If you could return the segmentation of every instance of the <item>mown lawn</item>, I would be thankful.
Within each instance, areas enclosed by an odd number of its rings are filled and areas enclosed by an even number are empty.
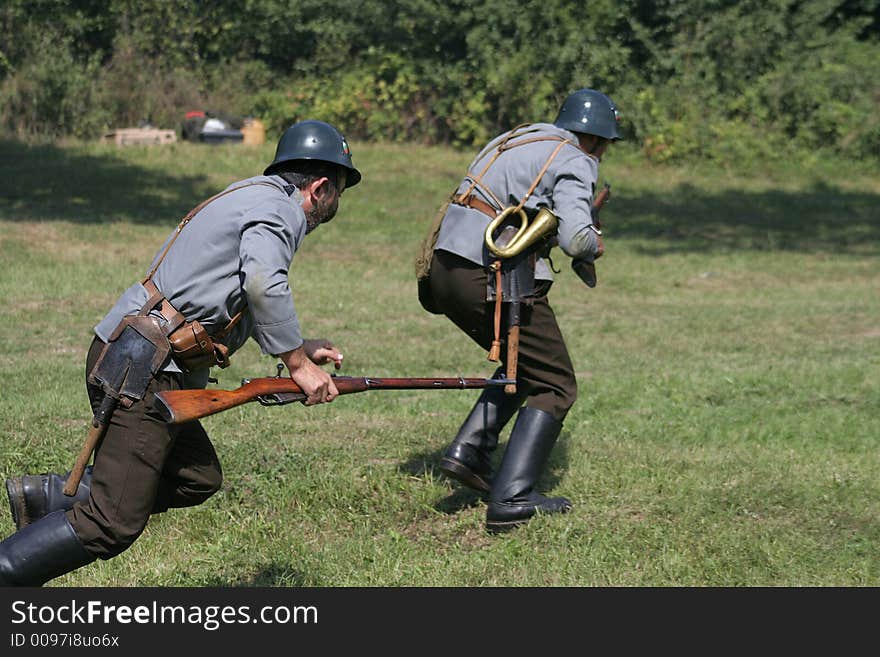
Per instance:
[[[471,391],[367,392],[316,408],[243,406],[205,419],[226,471],[223,490],[200,507],[157,515],[130,551],[53,581],[58,586],[880,586],[880,176],[806,166],[742,175],[704,167],[651,167],[631,154],[611,153],[601,167],[614,192],[604,212],[607,254],[599,263],[599,286],[590,291],[577,280],[560,253],[552,300],[578,370],[580,397],[569,416],[541,487],[576,502],[567,516],[541,518],[510,534],[493,538],[483,530],[485,504],[477,495],[446,482],[437,469],[438,458],[478,393]],[[125,149],[81,144],[31,146],[0,140],[0,378],[0,476],[70,468],[89,423],[82,369],[91,329],[122,291],[141,274],[166,235],[191,206],[236,179],[258,173],[272,157],[273,147],[191,145]],[[302,325],[311,337],[330,337],[345,352],[344,374],[363,376],[485,376],[494,369],[482,350],[465,340],[446,319],[425,313],[417,302],[413,266],[415,250],[435,209],[458,180],[471,154],[423,146],[354,144],[354,160],[365,181],[345,194],[338,218],[309,237],[295,261],[291,278]],[[249,344],[219,376],[221,388],[234,388],[242,377],[274,374],[274,361]],[[4,512],[0,532],[8,536],[14,525]]]

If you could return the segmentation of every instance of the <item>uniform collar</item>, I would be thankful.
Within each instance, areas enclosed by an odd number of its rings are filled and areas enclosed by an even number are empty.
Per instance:
[[[293,199],[293,200],[301,205],[304,199],[301,192],[296,186],[288,183],[280,176],[276,174],[272,174],[267,177],[281,188],[287,196]]]

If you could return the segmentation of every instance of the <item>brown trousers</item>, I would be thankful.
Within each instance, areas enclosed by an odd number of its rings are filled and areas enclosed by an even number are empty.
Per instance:
[[[527,391],[525,405],[547,412],[561,422],[577,398],[577,385],[573,367],[565,342],[547,297],[549,286],[538,281],[536,297],[531,305],[522,307],[517,368],[517,385]],[[431,265],[430,276],[431,292],[438,307],[455,325],[479,345],[488,351],[491,346],[494,332],[494,302],[486,302],[487,272],[485,268],[449,252],[435,250]],[[502,345],[501,354],[502,364],[507,365],[506,331],[503,312],[501,329]]]
[[[95,453],[90,499],[87,504],[77,504],[67,514],[71,525],[87,550],[98,558],[108,559],[130,547],[144,529],[151,514],[163,512],[169,508],[193,506],[202,503],[221,487],[222,471],[216,452],[206,432],[198,421],[177,425],[164,423],[155,406],[156,391],[181,389],[181,375],[164,371],[152,380],[144,398],[127,409],[120,406],[114,413],[106,432]],[[105,345],[95,338],[87,355],[86,376],[91,370]],[[97,410],[103,396],[101,389],[87,383],[87,391],[93,411]]]

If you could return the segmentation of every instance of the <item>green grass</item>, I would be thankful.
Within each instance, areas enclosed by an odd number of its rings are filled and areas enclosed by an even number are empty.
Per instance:
[[[232,586],[875,586],[880,585],[880,220],[880,175],[800,164],[748,176],[704,167],[657,169],[623,152],[608,154],[601,175],[613,183],[613,198],[604,211],[607,255],[599,262],[599,286],[590,291],[575,278],[562,254],[551,298],[576,365],[580,392],[542,482],[542,489],[571,497],[576,507],[566,516],[540,518],[510,534],[492,538],[483,529],[485,502],[443,479],[436,463],[477,394],[459,391],[367,392],[319,408],[243,406],[204,420],[225,468],[224,489],[200,507],[158,515],[129,552],[55,580],[53,585]],[[139,277],[171,228],[190,207],[232,181],[259,172],[272,157],[272,148],[177,146],[126,149],[80,144],[30,146],[0,140],[0,378],[0,476],[69,468],[85,436],[88,414],[82,370],[91,329],[122,290]],[[456,183],[472,154],[419,146],[354,144],[354,159],[365,181],[345,194],[338,218],[309,237],[293,264],[292,283],[303,328],[312,337],[329,337],[345,352],[344,374],[386,376],[487,376],[494,368],[446,319],[426,314],[417,303],[413,270],[415,250],[436,207]],[[236,387],[241,377],[272,374],[275,362],[249,343],[219,376],[221,387]],[[7,536],[14,527],[4,512],[0,532]]]

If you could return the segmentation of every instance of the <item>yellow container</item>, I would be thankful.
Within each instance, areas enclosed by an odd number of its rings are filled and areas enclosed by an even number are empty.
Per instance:
[[[266,137],[264,124],[258,119],[249,117],[244,119],[243,126],[241,130],[243,137],[242,144],[259,145],[264,143]]]

